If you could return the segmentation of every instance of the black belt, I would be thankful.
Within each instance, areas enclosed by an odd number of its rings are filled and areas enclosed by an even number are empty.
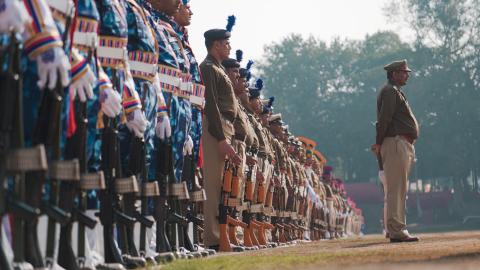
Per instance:
[[[235,134],[234,139],[238,141],[245,142],[246,138],[246,135],[239,134]]]
[[[415,140],[411,135],[405,134],[400,134],[397,136],[399,136],[411,144],[414,144]]]

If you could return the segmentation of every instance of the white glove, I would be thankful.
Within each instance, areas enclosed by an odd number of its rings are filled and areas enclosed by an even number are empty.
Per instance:
[[[102,90],[101,90],[100,94],[100,98],[101,108],[104,114],[111,118],[113,118],[118,115],[119,115],[122,109],[122,103],[121,105],[122,100],[120,94],[116,91],[110,86],[109,87]]]
[[[70,93],[72,100],[78,93],[78,96],[81,102],[86,102],[87,98],[92,100],[93,96],[93,86],[96,80],[94,74],[91,69],[87,66],[87,71],[77,80],[70,85]]]
[[[0,32],[3,33],[10,32],[8,31],[12,30],[19,33],[23,33],[26,24],[30,21],[30,17],[27,11],[23,2],[16,0],[0,0]]]
[[[61,47],[55,47],[44,52],[37,56],[37,65],[39,80],[37,84],[40,89],[44,89],[48,80],[48,88],[53,90],[57,83],[58,75],[60,73],[60,80],[63,87],[67,86],[70,80],[69,77],[70,64],[68,58]]]
[[[163,140],[171,136],[171,131],[170,120],[168,116],[169,115],[164,115],[157,118],[155,130],[156,131],[156,135],[159,139]]]
[[[193,151],[193,146],[194,148],[193,141],[190,135],[188,135],[184,145],[183,152],[184,155],[192,155]]]
[[[127,115],[127,120],[126,124],[129,130],[134,133],[136,137],[142,138],[149,122],[147,120],[143,112],[139,109],[137,109],[128,114]]]

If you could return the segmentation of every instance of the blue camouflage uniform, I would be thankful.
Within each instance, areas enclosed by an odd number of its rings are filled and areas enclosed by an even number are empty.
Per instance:
[[[37,121],[39,105],[43,92],[37,87],[38,75],[37,63],[35,59],[27,56],[32,54],[32,51],[37,50],[35,45],[31,46],[27,45],[25,50],[26,54],[22,59],[22,69],[24,70],[23,91],[24,96],[23,99],[23,113],[25,136],[25,142],[26,146],[32,146],[34,138],[33,137],[33,130]],[[70,41],[67,36],[66,40],[61,40],[66,30],[66,10],[58,10],[51,6],[50,7],[59,36],[56,39],[63,41],[66,55],[71,55],[70,50]],[[67,122],[67,114],[69,110],[69,92],[66,88],[64,92],[63,105],[61,114],[62,130],[60,145],[61,143],[61,149],[64,149],[66,140]],[[84,59],[79,59],[78,54],[76,57],[75,62],[71,61],[72,63],[71,75],[72,79],[79,74],[85,69]],[[29,0],[25,2],[28,8],[36,9],[34,2]],[[39,20],[39,17],[31,17],[35,20]],[[69,6],[73,6],[73,2],[71,2]],[[82,63],[77,62],[82,60]]]
[[[174,160],[174,165],[176,178],[180,181],[183,167],[183,148],[189,132],[192,118],[191,109],[191,105],[189,99],[189,93],[180,89],[180,83],[187,73],[187,61],[181,43],[172,27],[173,19],[169,16],[152,8],[146,1],[139,1],[150,14],[149,20],[150,24],[154,29],[160,52],[159,59],[159,65],[160,83],[168,108],[172,132],[172,136]],[[151,165],[149,175],[154,178],[155,172]]]
[[[158,50],[153,30],[148,23],[148,14],[133,0],[126,1],[128,32],[128,43],[127,47],[129,56],[129,64],[135,84],[135,88],[139,95],[142,102],[142,108],[149,123],[146,129],[144,136],[146,151],[146,165],[149,166],[154,148],[153,144],[155,136],[155,123],[157,111],[157,96],[156,91],[153,85],[154,78],[157,72]],[[120,131],[122,163],[124,167],[128,164],[128,157],[130,141],[133,135],[124,125]]]
[[[95,49],[96,41],[98,38],[97,34],[98,28],[98,23],[101,18],[94,0],[78,0],[77,5],[77,12],[76,23],[74,31],[74,47],[77,48],[84,57],[88,57],[89,51]],[[87,160],[93,160],[92,155],[100,155],[100,147],[95,150],[95,139],[98,133],[97,126],[97,115],[100,110],[99,93],[99,86],[97,85],[94,89],[94,98],[87,101],[87,114],[88,120],[87,143]],[[87,59],[89,65],[93,72],[96,76],[98,81],[100,81],[99,73],[104,71],[98,69],[97,61],[96,57],[91,57],[91,59]],[[88,170],[92,171],[96,171],[100,170],[99,166],[93,166]]]
[[[96,4],[100,15],[99,38],[99,45],[97,51],[99,61],[107,76],[111,80],[115,90],[121,92],[123,110],[126,115],[134,110],[141,108],[141,103],[136,94],[134,89],[129,89],[125,83],[129,71],[126,69],[125,62],[127,58],[128,28],[126,4],[123,0],[96,0]],[[91,156],[92,160],[89,161],[89,167],[99,167],[101,162],[101,157],[100,153],[101,147],[101,135],[99,131],[95,139],[95,155]],[[125,133],[130,133],[124,124],[119,124],[119,129],[120,137],[126,136]],[[99,113],[97,118],[100,120],[103,114]],[[102,123],[97,123],[97,127],[102,128]]]
[[[174,28],[178,36],[182,42],[189,65],[187,68],[192,80],[193,86],[190,100],[191,104],[192,112],[192,121],[190,131],[190,135],[193,141],[194,146],[193,151],[193,156],[195,161],[198,161],[199,155],[202,131],[202,118],[204,102],[204,96],[205,88],[202,81],[200,70],[199,66],[188,40],[188,36],[187,29],[176,24]]]

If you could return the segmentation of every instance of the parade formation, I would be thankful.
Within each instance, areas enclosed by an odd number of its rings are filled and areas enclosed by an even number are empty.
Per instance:
[[[348,197],[341,180],[334,177],[333,170],[312,139],[292,134],[279,112],[274,111],[275,97],[263,97],[262,90],[268,87],[252,70],[253,61],[245,61],[242,50],[232,51],[229,37],[234,34],[235,16],[228,16],[225,28],[211,29],[204,33],[207,56],[204,61],[197,60],[187,37],[192,14],[188,0],[0,0],[1,71],[0,88],[0,211],[2,223],[0,230],[0,269],[135,269],[179,259],[207,257],[218,252],[240,252],[291,245],[299,242],[341,238],[360,234],[363,223],[362,213]]]

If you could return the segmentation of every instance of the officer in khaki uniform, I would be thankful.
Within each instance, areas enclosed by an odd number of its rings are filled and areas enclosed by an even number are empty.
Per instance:
[[[242,181],[244,180],[244,173],[246,169],[247,153],[247,148],[251,147],[254,141],[253,135],[249,126],[249,122],[248,117],[243,107],[240,102],[237,102],[237,117],[234,122],[234,128],[235,130],[233,144],[234,148],[242,160],[241,164],[237,171],[237,174]],[[238,101],[238,94],[242,91],[238,89],[243,87],[245,92],[245,87],[243,86],[243,82],[240,78],[240,64],[234,59],[230,58],[223,61],[222,64],[226,71],[230,79],[233,84],[234,90],[237,99]],[[243,183],[239,186],[243,187]]]
[[[415,158],[415,151],[413,145],[419,134],[419,129],[417,121],[401,88],[402,86],[406,85],[411,70],[408,68],[406,59],[389,63],[384,68],[387,72],[388,83],[380,90],[377,99],[377,125],[376,144],[372,145],[372,150],[382,158],[387,185],[387,227],[391,242],[409,242],[418,241],[419,239],[410,235],[407,230],[405,209],[408,180],[408,175]]]
[[[219,223],[217,218],[222,186],[222,180],[224,165],[226,158],[230,159],[233,163],[240,165],[241,159],[232,146],[232,140],[235,132],[233,123],[237,117],[237,113],[238,105],[235,96],[232,83],[228,77],[224,68],[221,64],[222,61],[228,58],[231,48],[229,42],[230,32],[223,29],[212,29],[204,33],[205,41],[208,52],[206,59],[201,63],[200,67],[206,89],[205,92],[205,121],[203,127],[203,147],[205,159],[204,164],[205,192],[206,190],[207,200],[204,204],[205,225],[204,232],[204,238],[205,246],[209,246],[214,247],[219,245]]]

